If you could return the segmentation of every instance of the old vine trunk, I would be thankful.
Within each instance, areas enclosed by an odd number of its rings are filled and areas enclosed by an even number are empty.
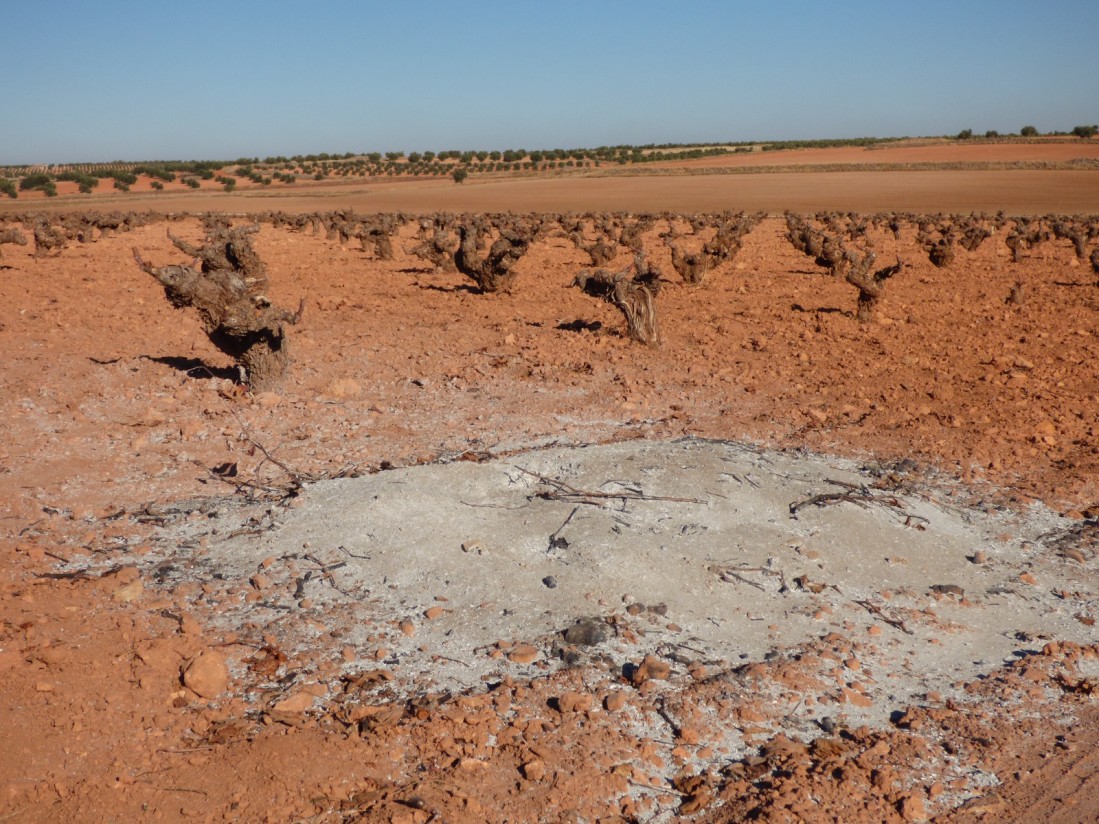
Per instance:
[[[257,231],[257,227],[231,228],[223,223],[208,227],[206,240],[201,247],[194,247],[177,238],[171,237],[176,247],[196,258],[192,265],[173,265],[155,267],[144,261],[136,248],[132,251],[139,267],[163,285],[168,299],[176,308],[191,307],[197,311],[206,334],[217,348],[234,359],[244,372],[245,379],[252,391],[267,391],[277,387],[290,365],[286,326],[296,324],[301,318],[304,302],[293,312],[273,306],[263,293],[268,281],[263,265],[252,247],[250,235]]]

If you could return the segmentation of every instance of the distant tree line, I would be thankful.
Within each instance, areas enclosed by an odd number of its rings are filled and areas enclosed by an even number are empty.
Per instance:
[[[154,189],[163,189],[165,183],[177,182],[198,189],[202,180],[213,180],[231,192],[242,178],[266,187],[276,182],[291,186],[301,174],[316,180],[355,177],[450,177],[460,183],[472,174],[512,173],[579,170],[610,164],[627,165],[745,153],[848,146],[867,147],[907,139],[902,137],[862,137],[835,139],[742,141],[711,143],[620,145],[565,149],[448,150],[323,153],[287,156],[241,157],[234,160],[159,161],[0,167],[0,194],[15,198],[19,191],[41,190],[48,196],[56,195],[56,181],[74,181],[82,193],[91,193],[102,179],[110,179],[117,190],[127,191],[142,175],[150,178]],[[1026,125],[1015,135],[986,130],[982,139],[1036,138],[1043,135],[1034,125]],[[1099,125],[1080,125],[1067,132],[1046,132],[1043,136],[1072,136],[1088,140],[1099,134]],[[967,127],[952,137],[957,140],[977,140],[974,130]]]
[[[1084,139],[1090,139],[1099,133],[1099,125],[1078,125],[1068,132],[1051,131],[1043,135],[1034,125],[1026,125],[1019,130],[1018,137],[1029,138],[1043,136],[1073,136]],[[973,129],[965,128],[953,137],[958,140],[973,140],[975,136]],[[987,130],[984,134],[984,139],[994,139],[1002,137],[1011,137],[1015,135],[1001,135],[997,130]]]

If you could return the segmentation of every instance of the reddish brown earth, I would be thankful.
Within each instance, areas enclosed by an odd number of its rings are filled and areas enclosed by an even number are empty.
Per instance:
[[[579,176],[471,178],[461,185],[445,180],[409,180],[322,184],[303,188],[251,189],[232,194],[203,191],[165,194],[89,195],[69,198],[0,200],[0,215],[35,210],[64,211],[73,209],[250,213],[272,210],[307,212],[352,209],[360,213],[393,212],[411,213],[508,211],[521,212],[623,211],[680,212],[735,210],[781,212],[852,211],[856,212],[901,211],[925,213],[1006,212],[1010,214],[1091,214],[1099,212],[1099,172],[1074,170],[959,171],[911,170],[903,171],[810,171],[764,174],[583,177]]]
[[[690,211],[749,210],[814,212],[819,211],[1007,212],[1011,214],[1092,213],[1099,211],[1099,186],[1095,185],[1096,170],[1071,164],[1099,162],[1099,140],[1048,138],[1033,142],[961,142],[954,140],[916,140],[882,144],[872,148],[844,147],[755,152],[620,167],[616,165],[541,173],[474,174],[459,186],[447,178],[312,179],[304,175],[291,185],[276,182],[266,187],[241,178],[234,193],[225,193],[216,181],[202,181],[200,190],[193,190],[177,180],[156,193],[145,175],[127,192],[117,191],[105,180],[91,194],[80,195],[74,182],[57,182],[58,198],[48,198],[40,191],[22,192],[18,200],[0,199],[0,214],[34,209],[65,210],[76,208],[203,212],[322,211],[353,209],[358,212],[511,211]]]
[[[929,694],[886,729],[836,728],[811,739],[786,737],[783,717],[817,673],[808,658],[857,668],[858,640],[824,632],[799,665],[785,659],[751,665],[730,682],[693,665],[605,690],[589,690],[582,667],[531,677],[527,669],[471,695],[394,700],[383,664],[367,679],[341,681],[342,666],[376,650],[339,649],[338,633],[310,654],[282,659],[280,632],[247,622],[231,635],[206,628],[219,597],[246,604],[262,596],[263,582],[198,582],[168,589],[144,560],[156,535],[155,507],[234,493],[209,468],[236,463],[240,478],[277,486],[292,472],[331,475],[447,459],[507,443],[584,443],[697,435],[930,465],[1005,506],[1041,500],[1078,524],[1099,516],[1099,289],[1087,261],[1077,261],[1067,241],[1048,241],[1014,264],[1000,237],[936,270],[908,236],[880,238],[882,260],[901,254],[909,266],[891,282],[875,323],[856,322],[854,288],[829,276],[784,241],[782,221],[772,217],[753,229],[738,257],[693,287],[680,283],[655,232],[645,242],[667,277],[659,298],[664,345],[654,350],[627,341],[619,312],[567,287],[585,259],[564,237],[541,240],[522,261],[514,295],[476,295],[460,275],[438,274],[407,254],[409,226],[390,263],[325,239],[262,226],[256,245],[271,274],[271,300],[307,309],[292,338],[294,367],[280,394],[249,395],[238,388],[191,314],[171,309],[158,286],[132,263],[131,246],[157,265],[182,261],[158,223],[35,260],[29,247],[4,246],[0,284],[0,409],[6,435],[0,442],[0,696],[6,721],[0,764],[0,821],[651,821],[691,814],[701,821],[1091,821],[1099,815],[1094,646],[1038,642],[1036,651],[968,686],[966,703]],[[701,707],[709,707],[760,749],[746,760],[724,754]],[[1034,211],[1099,211],[1089,177],[1078,207],[1050,208],[1064,192],[1021,183]],[[300,620],[322,634],[338,628],[338,619],[304,612]],[[191,217],[172,225],[172,232],[197,242],[201,225]],[[448,185],[471,205],[485,209],[475,186]],[[660,201],[644,180],[633,194],[642,204]],[[774,692],[789,697],[780,707],[751,697]],[[1004,302],[1020,281],[1027,297],[1020,305]]]
[[[846,147],[787,149],[778,151],[732,154],[678,161],[663,161],[659,164],[687,168],[730,168],[760,166],[902,164],[947,164],[1046,163],[1053,164],[1085,159],[1092,160],[1099,159],[1099,142],[1074,138],[1048,139],[1032,142],[997,142],[918,139],[874,144],[869,147]]]

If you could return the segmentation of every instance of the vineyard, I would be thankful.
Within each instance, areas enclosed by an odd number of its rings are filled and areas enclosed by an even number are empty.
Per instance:
[[[1,768],[9,804],[46,820],[91,820],[104,808],[124,817],[395,821],[524,819],[533,803],[551,820],[726,820],[967,821],[1069,792],[1056,777],[1094,763],[1098,517],[1099,218],[1094,214],[696,211],[281,211],[225,212],[45,211],[20,207],[0,213],[0,341],[4,346],[0,486],[8,543],[0,664],[0,689],[14,708]]]

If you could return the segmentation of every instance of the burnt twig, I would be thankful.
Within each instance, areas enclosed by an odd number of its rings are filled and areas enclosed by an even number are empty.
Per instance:
[[[914,635],[914,632],[908,628],[902,620],[889,616],[878,606],[869,601],[857,599],[854,602],[882,620],[886,623],[896,628],[909,635]]]
[[[648,495],[636,489],[625,489],[615,492],[580,490],[565,483],[525,469],[521,467],[515,467],[522,472],[536,478],[542,483],[553,488],[549,491],[538,492],[536,496],[549,500],[558,500],[588,505],[603,506],[602,502],[610,500],[630,500],[657,501],[704,504],[704,500],[694,498]]]

